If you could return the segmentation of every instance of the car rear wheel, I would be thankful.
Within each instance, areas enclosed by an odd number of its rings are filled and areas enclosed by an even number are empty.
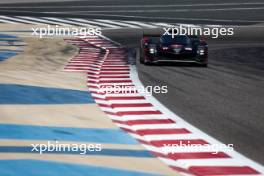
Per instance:
[[[141,55],[140,57],[140,63],[143,64],[144,64],[144,59]]]
[[[151,62],[145,59],[147,58],[145,56],[143,59],[143,64],[146,65],[151,65]]]
[[[202,67],[208,67],[208,64],[206,63],[204,63],[199,65]]]
[[[144,64],[144,58],[142,50],[140,50],[140,59],[139,59],[141,64]]]
[[[146,58],[143,52],[141,52],[140,55],[140,63],[146,65],[150,65],[150,62],[146,60]]]

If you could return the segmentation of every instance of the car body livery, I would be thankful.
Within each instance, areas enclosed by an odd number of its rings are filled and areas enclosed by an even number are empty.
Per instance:
[[[140,62],[146,64],[165,62],[182,62],[195,63],[206,67],[208,62],[208,46],[206,42],[202,40],[197,36],[177,35],[172,37],[171,35],[144,35],[141,41],[140,52]]]

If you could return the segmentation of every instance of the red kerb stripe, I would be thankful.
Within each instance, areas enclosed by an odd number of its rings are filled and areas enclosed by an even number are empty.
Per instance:
[[[181,152],[183,153],[172,153],[168,154],[168,157],[174,160],[183,159],[197,159],[214,158],[229,158],[231,157],[223,152],[214,153],[210,152],[185,152],[187,153]]]
[[[190,133],[190,131],[184,128],[176,128],[174,129],[147,129],[137,130],[136,132],[140,135],[146,135],[161,134],[186,134]]]
[[[200,176],[213,175],[245,175],[260,174],[259,172],[250,167],[246,166],[194,166],[189,168],[190,171]]]

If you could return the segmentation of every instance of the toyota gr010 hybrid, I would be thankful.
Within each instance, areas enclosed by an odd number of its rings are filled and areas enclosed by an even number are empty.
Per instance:
[[[206,67],[208,62],[208,46],[206,42],[202,40],[197,36],[177,35],[173,37],[170,35],[161,35],[163,36],[157,35],[144,35],[141,41],[140,52],[140,62],[146,64],[165,62],[178,62],[195,63],[200,65]]]

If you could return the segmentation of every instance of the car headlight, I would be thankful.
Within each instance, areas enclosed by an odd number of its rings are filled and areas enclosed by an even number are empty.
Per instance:
[[[192,48],[190,47],[185,47],[185,50],[192,51]]]
[[[149,53],[153,54],[156,53],[156,49],[154,48],[150,48],[149,51]]]
[[[205,54],[205,50],[204,49],[201,49],[197,50],[197,53],[200,55],[204,55]]]

